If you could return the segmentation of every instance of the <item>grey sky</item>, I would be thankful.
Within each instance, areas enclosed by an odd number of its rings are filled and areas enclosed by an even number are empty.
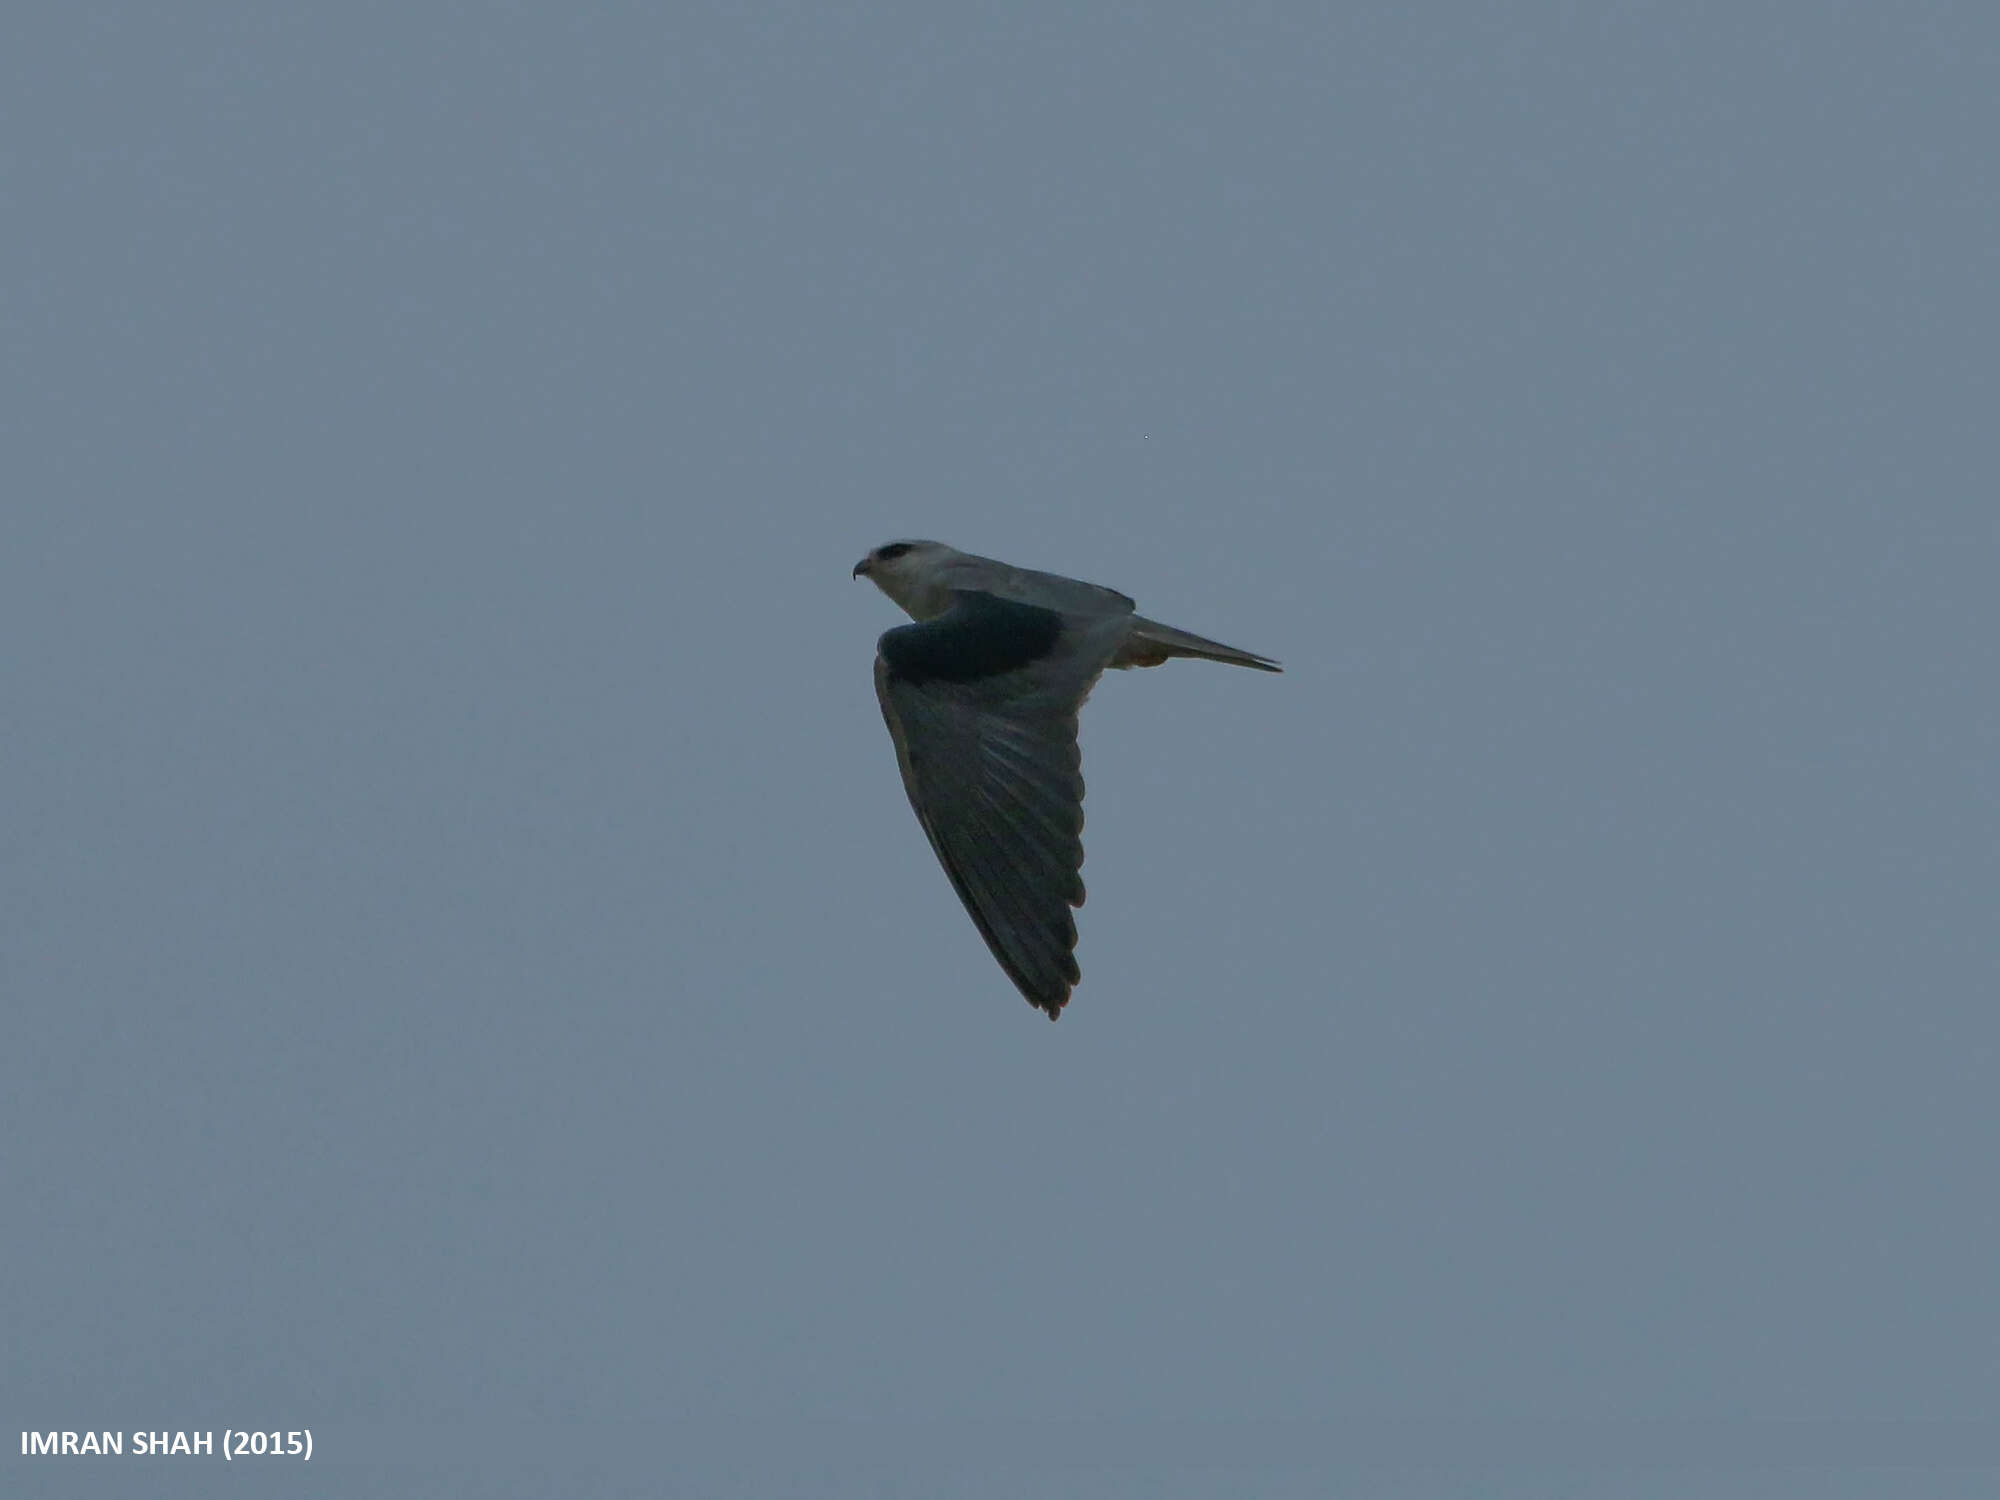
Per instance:
[[[1971,6],[449,6],[24,7],[0,56],[5,841],[0,846],[7,1428],[314,1428],[314,1466],[230,1480],[274,1493],[552,1493],[587,1460],[606,1492],[1018,1495],[1321,1494],[1358,1452],[1486,1464],[1480,1494],[1601,1493],[1608,1462],[1624,1495],[1775,1493],[1745,1452],[1796,1440],[1802,1495],[1975,1494],[1991,1473],[1867,1469],[1872,1418],[1905,1464],[1997,1463],[2000,803],[2000,463],[1995,456],[2000,18]],[[1084,984],[1050,1027],[992,965],[910,816],[869,682],[874,638],[902,617],[848,570],[870,545],[913,534],[1124,589],[1156,618],[1281,658],[1283,678],[1182,664],[1104,682],[1085,711]],[[20,1459],[8,1440],[4,1487],[23,1493],[213,1494],[210,1468]],[[1456,1494],[1465,1477],[1378,1460],[1367,1494]],[[1685,1422],[1693,1477],[1606,1435]]]

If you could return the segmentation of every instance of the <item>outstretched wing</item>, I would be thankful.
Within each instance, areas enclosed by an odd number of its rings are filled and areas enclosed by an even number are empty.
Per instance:
[[[1084,620],[980,592],[963,592],[948,611],[928,621],[887,631],[880,639],[875,671],[877,691],[912,806],[950,880],[993,954],[1027,999],[1055,1019],[1081,976],[1073,955],[1077,934],[1071,910],[1084,902],[1080,757],[1077,741],[1077,711],[1130,627],[1124,619]]]

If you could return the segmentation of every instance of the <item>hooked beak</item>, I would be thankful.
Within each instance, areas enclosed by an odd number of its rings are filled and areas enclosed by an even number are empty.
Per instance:
[[[858,578],[871,573],[871,560],[865,556],[861,561],[856,564],[851,577]]]

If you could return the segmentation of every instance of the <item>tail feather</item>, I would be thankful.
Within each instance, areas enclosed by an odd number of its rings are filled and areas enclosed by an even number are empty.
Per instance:
[[[1117,668],[1157,666],[1174,657],[1206,659],[1277,673],[1283,669],[1275,660],[1179,630],[1144,617],[1134,617],[1132,632],[1110,665]]]

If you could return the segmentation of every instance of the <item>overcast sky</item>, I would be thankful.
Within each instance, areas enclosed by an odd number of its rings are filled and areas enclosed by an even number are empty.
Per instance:
[[[313,1429],[314,1462],[227,1478],[243,1494],[1895,1496],[1991,1493],[2000,1369],[2000,708],[2000,290],[2000,16],[1980,5],[215,4],[22,6],[1,48],[0,699],[4,1429]],[[875,637],[902,617],[849,570],[870,546],[915,535],[1122,588],[1158,619],[1283,659],[1282,678],[1189,662],[1105,680],[1085,712],[1084,982],[1057,1026],[1022,1003],[957,903],[907,805],[869,681]],[[24,1494],[209,1495],[221,1460],[25,1460],[9,1436],[3,1486]]]

